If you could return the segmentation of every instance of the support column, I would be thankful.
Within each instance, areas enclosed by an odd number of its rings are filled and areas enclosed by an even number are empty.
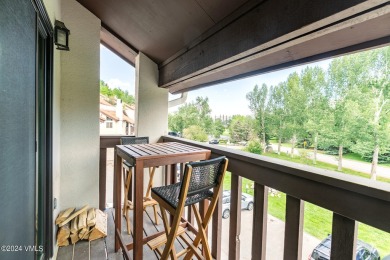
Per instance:
[[[140,52],[137,56],[135,61],[136,73],[135,96],[135,102],[136,106],[135,115],[135,136],[149,136],[150,143],[154,143],[158,142],[161,136],[167,134],[168,130],[168,89],[158,88],[158,65],[155,63],[144,54]],[[154,179],[155,185],[162,184],[163,179],[161,173],[156,172]],[[148,183],[144,181],[145,185]],[[157,171],[161,169],[161,166]]]

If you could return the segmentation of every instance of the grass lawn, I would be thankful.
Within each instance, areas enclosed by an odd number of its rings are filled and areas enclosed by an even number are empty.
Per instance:
[[[349,153],[344,155],[343,156],[344,159],[349,159],[358,161],[363,162],[370,164],[372,163],[366,161],[363,159],[362,159],[360,155],[355,153]],[[387,163],[383,164],[378,164],[378,166],[383,166],[390,167],[390,163]]]
[[[345,159],[355,160],[360,162],[364,162],[370,164],[370,162],[368,162],[363,159],[362,159],[360,155],[355,153],[346,153],[348,154],[344,154],[343,157]],[[291,148],[291,143],[281,143],[281,145],[282,147]],[[268,141],[272,144],[277,144],[278,142],[279,141],[275,139],[271,139]],[[300,152],[309,151],[313,151],[301,148],[297,148],[296,146],[295,150],[296,149]],[[383,164],[378,164],[378,166],[381,166],[390,167],[390,163],[387,163]],[[322,150],[317,150],[317,154],[318,153],[326,154],[326,152]]]
[[[348,154],[344,154],[343,157],[345,159],[349,159],[358,161],[368,163],[370,162],[364,161],[366,160],[362,159],[360,155],[355,153],[346,153]]]
[[[286,153],[282,153],[279,155],[275,153],[267,153],[263,155],[270,157],[289,161],[303,164],[329,170],[337,171],[337,165],[334,165],[318,161],[317,160],[317,164],[313,164],[313,160],[305,158],[296,156],[292,159],[289,154],[288,156]],[[352,170],[350,169],[343,169],[342,173],[358,176],[366,178],[369,178],[369,174]],[[384,177],[378,176],[377,175],[377,180],[380,181],[390,183],[390,179]]]
[[[331,233],[332,225],[332,212],[330,211],[307,202],[305,202],[304,227],[304,231],[321,240]],[[379,251],[382,258],[390,253],[390,233],[385,232],[359,222],[358,234],[358,238],[376,247]],[[279,192],[280,196],[268,196],[268,213],[277,218],[283,221],[285,220],[285,214],[286,194]],[[313,165],[311,160],[296,158],[291,159],[290,157],[285,154],[280,155],[268,153],[264,155],[310,165]],[[253,190],[250,188],[246,190],[246,186],[251,187],[252,181],[243,178],[242,185],[242,191],[249,194],[253,195]],[[227,172],[224,181],[224,190],[231,190],[231,173]],[[314,166],[332,170],[336,170],[337,166],[319,162]],[[350,170],[344,173],[365,177],[369,175]],[[383,178],[385,182],[390,182],[390,180]]]

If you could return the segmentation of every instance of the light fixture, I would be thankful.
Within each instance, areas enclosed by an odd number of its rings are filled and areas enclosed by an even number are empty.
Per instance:
[[[55,19],[54,36],[54,42],[57,47],[58,50],[64,50],[69,51],[69,39],[70,31],[68,30],[63,22],[56,20]]]

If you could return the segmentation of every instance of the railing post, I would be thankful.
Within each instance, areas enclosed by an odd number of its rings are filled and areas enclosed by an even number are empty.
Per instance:
[[[356,259],[356,249],[357,229],[357,225],[356,221],[343,216],[333,212],[332,234],[331,249],[331,260],[351,260]]]
[[[220,189],[219,199],[218,200],[217,205],[214,211],[212,221],[212,245],[211,252],[214,259],[219,260],[221,259],[221,246],[222,226],[222,207],[223,189]]]
[[[242,177],[231,173],[231,197],[230,212],[231,212],[230,216],[229,237],[229,260],[240,259],[240,243],[241,221],[241,208],[242,186]]]
[[[253,219],[252,242],[252,259],[266,260],[266,241],[267,231],[268,197],[268,187],[257,183],[255,183],[254,188],[254,206]]]
[[[303,201],[287,194],[286,199],[286,214],[285,229],[284,252],[284,260],[302,260],[302,247],[303,225],[304,205]]]
[[[104,211],[106,207],[106,174],[107,154],[107,149],[105,148],[100,148],[100,152],[99,169],[99,206],[100,210]]]

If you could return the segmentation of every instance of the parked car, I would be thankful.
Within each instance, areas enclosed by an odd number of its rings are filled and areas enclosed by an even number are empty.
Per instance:
[[[168,132],[168,135],[177,137],[181,137],[179,133],[173,131],[169,131],[171,132]]]
[[[247,145],[247,141],[241,141],[236,144],[238,144],[242,146],[246,146]]]
[[[270,144],[269,143],[266,147],[266,152],[272,153],[273,151],[273,146]]]
[[[223,191],[222,206],[222,218],[226,219],[230,217],[230,191]],[[252,196],[248,194],[244,193],[242,193],[241,204],[241,209],[251,210],[253,209],[254,201]]]
[[[370,245],[360,240],[357,241],[356,252],[356,260],[380,260],[380,256],[377,249]],[[308,260],[329,260],[330,258],[331,244],[331,235],[330,235],[322,241],[313,251],[309,256]]]
[[[209,142],[209,144],[219,144],[219,140],[217,139],[211,139]]]

